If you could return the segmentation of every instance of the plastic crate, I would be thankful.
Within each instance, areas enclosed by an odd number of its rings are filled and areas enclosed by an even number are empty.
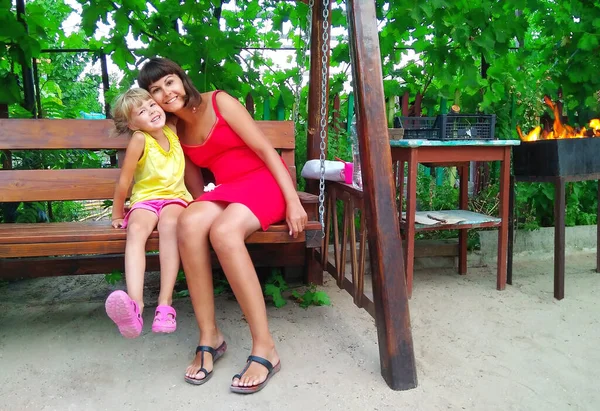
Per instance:
[[[404,139],[453,140],[489,140],[495,138],[495,115],[461,114],[446,114],[433,117],[397,117],[395,123],[404,128]]]

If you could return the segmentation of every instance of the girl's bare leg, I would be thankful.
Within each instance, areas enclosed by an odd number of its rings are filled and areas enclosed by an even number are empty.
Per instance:
[[[177,204],[165,206],[161,211],[158,222],[159,240],[159,255],[161,276],[160,279],[161,285],[158,300],[159,305],[172,305],[172,295],[180,265],[180,257],[178,248],[176,227],[178,219],[185,208]]]
[[[267,359],[275,366],[279,361],[279,357],[276,351],[274,341],[269,331],[264,296],[257,275],[245,244],[245,238],[260,228],[260,223],[256,216],[245,206],[241,204],[230,204],[212,225],[210,232],[210,240],[232,289],[249,325],[252,338],[253,345],[251,354]],[[253,361],[240,380],[236,379],[231,384],[235,386],[251,386],[256,385],[264,381],[267,375],[267,368]]]
[[[193,202],[183,211],[178,220],[177,233],[180,254],[195,315],[200,331],[199,344],[216,348],[220,346],[225,339],[216,325],[212,270],[210,257],[209,234],[211,225],[222,212],[224,207],[218,203],[204,202]],[[191,365],[187,367],[185,376],[201,380],[207,376],[203,372],[199,372],[203,355],[204,357],[204,367],[209,373],[213,368],[212,355],[200,351],[195,357]]]
[[[148,238],[156,226],[158,218],[153,212],[143,209],[136,209],[131,212],[128,220],[127,229],[127,237],[125,251],[125,271],[127,291],[129,297],[135,301],[138,305],[141,313],[144,307],[143,296],[143,291],[146,262],[145,245]]]

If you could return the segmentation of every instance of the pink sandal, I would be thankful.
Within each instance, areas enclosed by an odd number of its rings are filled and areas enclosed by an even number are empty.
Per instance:
[[[105,303],[105,307],[107,314],[118,327],[120,333],[126,338],[135,338],[140,335],[143,327],[143,321],[139,309],[138,304],[128,296],[128,294],[120,290],[118,290],[111,293],[108,297]]]
[[[170,306],[166,305],[160,305],[156,307],[155,316],[152,327],[152,332],[157,333],[171,333],[175,331],[177,326],[176,317],[176,312],[174,308]]]

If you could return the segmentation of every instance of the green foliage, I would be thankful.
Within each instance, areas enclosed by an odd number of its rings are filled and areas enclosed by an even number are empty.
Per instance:
[[[515,213],[518,220],[518,227],[531,230],[541,227],[550,227],[554,225],[554,185],[547,183],[516,183],[516,204]],[[566,202],[565,225],[568,226],[596,224],[597,196],[597,184],[591,180],[583,182],[567,183],[566,188]]]
[[[228,282],[226,278],[222,275],[214,281],[214,294],[215,296],[227,293],[231,293],[232,292],[231,287]]]
[[[29,223],[44,222],[48,222],[49,220],[45,207],[45,204],[41,202],[33,202],[29,203],[21,203],[16,211],[15,223]]]
[[[174,290],[173,294],[173,298],[175,299],[180,298],[185,298],[190,296],[188,288],[176,291]]]
[[[331,305],[330,298],[326,292],[321,290],[317,290],[317,285],[311,284],[308,289],[301,294],[295,290],[292,292],[292,296],[297,300],[302,308],[307,308],[312,305],[319,306],[327,305]]]
[[[108,274],[105,274],[105,281],[109,284],[114,285],[123,281],[123,274],[121,271],[115,270]]]
[[[458,203],[458,188],[451,184],[449,178],[444,178],[442,185],[436,185],[436,180],[434,176],[425,174],[424,172],[418,173],[417,182],[417,205],[418,209],[429,210],[442,210],[455,209]]]
[[[287,303],[286,299],[283,297],[283,293],[289,288],[280,270],[274,268],[271,273],[264,286],[264,296],[270,298],[274,305],[278,308],[285,306]]]
[[[278,308],[285,306],[287,303],[284,293],[290,289],[288,285],[279,269],[273,269],[264,286],[264,293],[265,297],[270,298],[274,306]],[[291,294],[294,299],[299,303],[301,307],[306,308],[312,305],[318,306],[325,305],[330,305],[330,299],[326,292],[317,289],[316,285],[312,284],[301,295],[297,290],[293,290]]]

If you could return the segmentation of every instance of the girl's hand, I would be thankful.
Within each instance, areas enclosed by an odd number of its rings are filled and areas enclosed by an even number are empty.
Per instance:
[[[123,228],[123,224],[124,220],[123,218],[116,218],[118,219],[113,219],[111,224],[113,228]]]
[[[286,221],[290,230],[289,233],[293,238],[297,238],[299,233],[303,231],[306,226],[307,222],[307,214],[299,200],[288,205],[286,211]]]

